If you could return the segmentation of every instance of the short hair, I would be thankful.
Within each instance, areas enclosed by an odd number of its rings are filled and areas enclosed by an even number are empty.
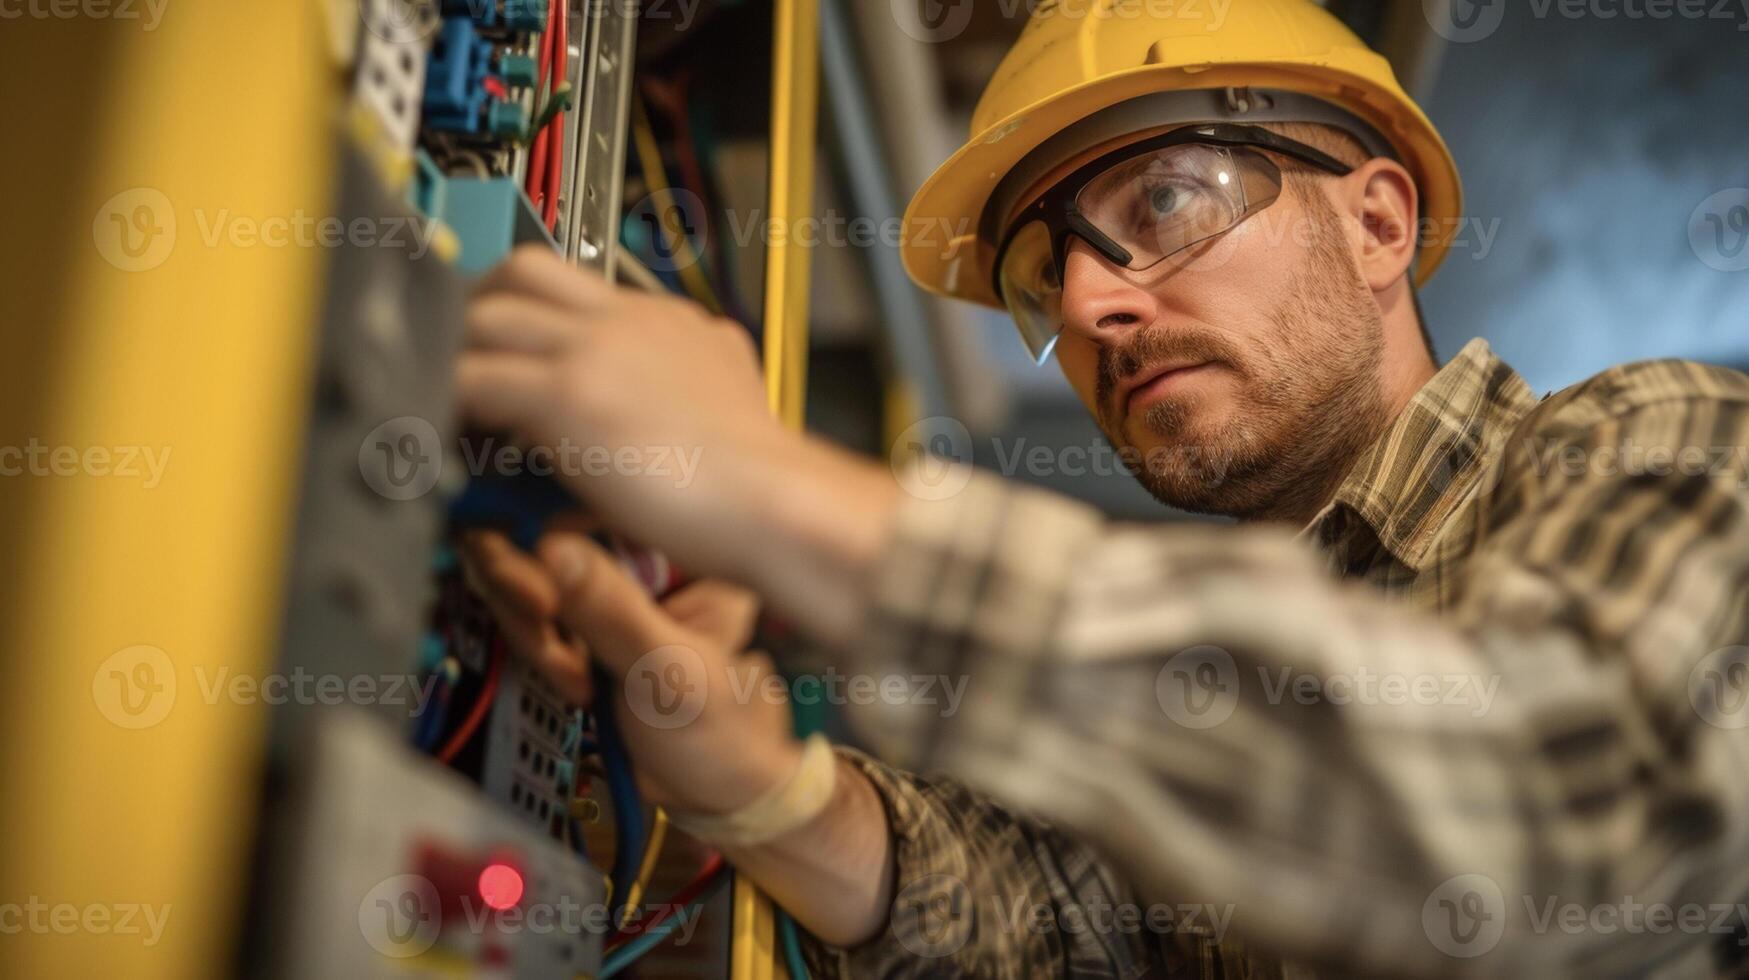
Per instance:
[[[1343,130],[1327,124],[1298,122],[1261,123],[1261,128],[1309,145],[1352,167],[1363,165],[1373,155],[1358,138]],[[1441,363],[1428,327],[1418,290],[1412,273],[1409,277],[1409,289],[1414,312],[1428,355],[1436,367]],[[1306,193],[1312,180],[1323,172],[1289,159],[1283,170],[1285,184],[1297,193]]]

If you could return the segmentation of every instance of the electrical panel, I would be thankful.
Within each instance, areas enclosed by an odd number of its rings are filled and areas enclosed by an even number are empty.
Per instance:
[[[550,980],[594,973],[600,958],[606,910],[601,878],[559,843],[498,807],[482,806],[475,785],[416,754],[371,717],[340,711],[309,731],[292,764],[276,821],[293,840],[275,877],[286,884],[267,913],[281,923],[274,946],[262,950],[284,980],[322,980],[484,975],[522,980]]]
[[[518,663],[506,671],[488,721],[482,787],[493,798],[506,804],[532,826],[543,827],[555,838],[565,837],[576,782],[577,748],[583,734],[580,713],[567,705],[537,673]]]
[[[497,264],[514,246],[534,241],[608,275],[615,260],[636,7],[621,0],[360,0],[357,21],[337,44],[346,75],[339,217],[406,222],[410,248],[342,245],[330,262],[281,648],[281,669],[399,690],[363,704],[286,703],[273,716],[269,818],[262,840],[245,973],[286,978],[445,976],[572,977],[598,972],[609,927],[604,875],[584,857],[581,798],[599,768],[590,719],[506,651],[482,602],[469,591],[448,539],[460,522],[556,505],[555,488],[467,474],[457,444],[452,377],[469,277]]]

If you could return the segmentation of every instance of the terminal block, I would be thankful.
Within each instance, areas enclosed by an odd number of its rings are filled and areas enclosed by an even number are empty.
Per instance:
[[[473,134],[481,130],[486,102],[492,97],[484,86],[492,55],[492,45],[482,37],[471,20],[457,17],[445,19],[432,50],[426,76],[424,105],[426,126],[430,129]]]

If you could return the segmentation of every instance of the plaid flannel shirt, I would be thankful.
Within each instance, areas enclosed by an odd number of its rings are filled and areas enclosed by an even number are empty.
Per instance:
[[[1620,366],[1542,400],[1478,339],[1438,372],[1348,474],[1329,506],[1297,536],[1270,527],[1118,526],[1076,503],[977,474],[951,499],[904,503],[854,662],[901,678],[968,678],[957,712],[928,697],[848,709],[884,763],[844,749],[885,800],[896,856],[895,900],[885,933],[852,950],[805,943],[812,970],[823,976],[1139,977],[1724,975],[1739,969],[1749,945],[1749,595],[1749,376],[1672,359]]]

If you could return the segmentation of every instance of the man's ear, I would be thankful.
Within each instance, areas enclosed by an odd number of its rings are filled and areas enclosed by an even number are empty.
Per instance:
[[[1357,168],[1343,180],[1352,198],[1347,203],[1358,222],[1361,235],[1356,254],[1359,271],[1373,292],[1382,292],[1400,280],[1411,266],[1417,252],[1419,204],[1418,193],[1412,178],[1400,164],[1384,158],[1374,158]]]

